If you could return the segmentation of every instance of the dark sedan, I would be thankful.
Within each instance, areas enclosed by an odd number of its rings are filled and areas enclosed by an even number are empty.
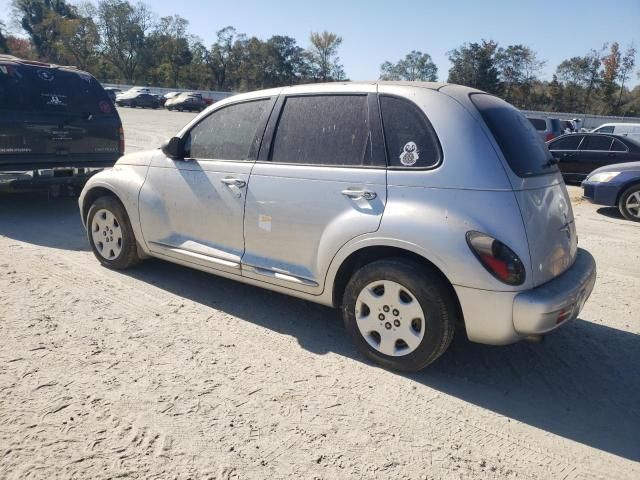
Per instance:
[[[600,168],[592,172],[582,184],[585,198],[596,204],[610,206],[616,206],[624,217],[630,220],[640,222],[640,162],[623,163]]]
[[[614,164],[636,161],[640,161],[640,143],[625,136],[587,133],[575,133],[561,136],[551,141],[547,145],[553,156],[558,162],[559,168],[566,181],[582,181],[594,170],[601,167]]]
[[[161,105],[160,98],[156,95],[144,92],[126,92],[117,96],[116,103],[119,107],[129,106],[133,108],[140,107],[149,107],[155,109],[159,108]]]

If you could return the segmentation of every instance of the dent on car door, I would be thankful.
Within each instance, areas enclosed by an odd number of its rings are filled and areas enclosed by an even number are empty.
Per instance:
[[[247,185],[267,116],[273,104],[272,99],[260,99],[252,101],[233,104],[217,110],[200,121],[185,136],[185,160],[175,160],[159,154],[153,161],[140,195],[140,207],[141,223],[146,243],[152,252],[227,272],[240,274],[240,262],[244,249],[243,219]]]
[[[377,104],[374,95],[351,94],[347,95],[312,95],[281,98],[267,129],[259,159],[251,174],[245,213],[245,233],[246,249],[243,259],[243,275],[296,290],[318,293],[322,290],[326,269],[338,249],[354,237],[378,230],[386,200],[386,169]]]

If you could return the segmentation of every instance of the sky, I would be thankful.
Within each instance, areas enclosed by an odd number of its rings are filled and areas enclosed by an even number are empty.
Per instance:
[[[276,34],[293,36],[302,47],[307,47],[310,32],[328,30],[339,34],[344,39],[338,54],[350,80],[369,80],[378,78],[380,64],[387,60],[395,62],[414,49],[430,54],[438,67],[439,80],[446,80],[449,67],[447,52],[467,42],[478,42],[482,39],[493,39],[503,46],[519,43],[527,45],[537,52],[539,58],[548,61],[541,76],[548,80],[563,59],[586,54],[591,48],[601,48],[603,44],[617,41],[624,47],[633,43],[640,51],[640,0],[611,0],[607,2],[591,0],[541,0],[524,2],[516,0],[438,0],[386,0],[340,0],[309,1],[305,0],[238,1],[200,0],[155,0],[146,2],[158,16],[178,14],[190,21],[190,32],[200,37],[208,47],[214,40],[216,31],[228,25],[234,26],[239,32],[265,39]],[[10,15],[9,0],[0,0],[0,19],[7,23]],[[640,84],[636,68],[629,85]]]

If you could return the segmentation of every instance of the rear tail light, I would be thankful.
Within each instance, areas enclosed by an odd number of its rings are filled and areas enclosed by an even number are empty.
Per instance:
[[[125,149],[125,140],[124,131],[122,127],[120,127],[119,130],[119,153],[121,156],[124,155]]]
[[[469,231],[466,236],[468,245],[472,251],[486,270],[503,283],[514,286],[523,284],[525,280],[525,269],[521,260],[511,249],[501,242],[488,235],[474,231]]]
[[[554,139],[557,136],[554,133],[550,132],[546,134],[545,141],[547,141],[547,142]]]

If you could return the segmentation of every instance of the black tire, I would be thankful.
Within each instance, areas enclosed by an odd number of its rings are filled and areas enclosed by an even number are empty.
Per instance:
[[[131,107],[132,108],[137,108],[137,102],[133,101],[133,103],[132,101],[130,105]]]
[[[446,351],[453,338],[458,315],[458,308],[450,287],[438,274],[415,263],[402,258],[389,258],[370,263],[356,271],[351,278],[344,292],[342,308],[342,313],[346,328],[360,352],[374,362],[392,370],[407,371],[418,371],[432,363]],[[367,285],[382,280],[388,280],[398,283],[411,292],[424,312],[424,336],[416,348],[410,353],[400,356],[385,355],[370,345],[359,330],[355,312],[357,300],[360,293]]]
[[[177,109],[179,112],[183,112],[184,108],[183,110],[183,107],[179,106],[178,108],[177,106]]]
[[[618,208],[622,216],[627,219],[636,222],[640,222],[640,210],[635,213],[629,210],[627,206],[627,202],[631,196],[635,196],[640,199],[640,184],[635,184],[637,185],[633,185],[624,191],[620,197],[618,204]]]
[[[93,252],[97,259],[105,266],[109,268],[119,270],[129,268],[139,263],[141,259],[138,255],[136,239],[127,214],[123,206],[119,200],[113,196],[102,196],[95,200],[89,209],[86,222],[89,242]],[[94,242],[92,232],[94,216],[101,210],[106,210],[112,213],[117,221],[122,233],[122,244],[120,253],[116,257],[109,259],[104,257],[99,251]]]

